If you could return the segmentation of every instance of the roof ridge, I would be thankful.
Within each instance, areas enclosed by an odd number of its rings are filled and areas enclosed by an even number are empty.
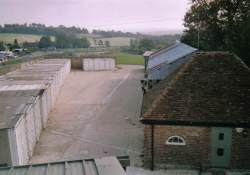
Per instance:
[[[181,43],[174,43],[169,46],[163,48],[151,54],[150,57],[155,56],[159,54],[161,54],[162,51],[167,51],[179,45]]]
[[[165,87],[162,91],[155,99],[152,103],[151,107],[145,112],[144,116],[150,115],[157,106],[157,105],[163,98],[163,96],[166,96],[168,92],[169,88],[171,88],[179,79],[183,74],[184,70],[185,72],[189,66],[195,58],[195,56],[193,56],[193,57],[181,66],[181,68],[177,70],[177,72],[175,76],[169,81],[168,86]]]

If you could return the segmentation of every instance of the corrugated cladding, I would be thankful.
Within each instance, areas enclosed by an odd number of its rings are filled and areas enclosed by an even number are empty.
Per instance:
[[[194,48],[182,43],[178,43],[172,46],[158,51],[150,55],[147,66],[147,70],[146,70],[148,77],[148,79],[163,79],[167,77],[170,73],[177,69],[180,65],[186,61],[187,57],[196,51],[198,50]]]

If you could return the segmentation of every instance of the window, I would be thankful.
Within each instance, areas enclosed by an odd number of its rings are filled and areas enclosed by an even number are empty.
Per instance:
[[[217,156],[223,156],[224,154],[224,149],[222,148],[217,148]]]
[[[170,136],[166,142],[167,145],[186,145],[185,141],[182,137],[178,136],[171,136],[171,138]]]
[[[224,133],[219,133],[218,139],[220,140],[224,140]]]

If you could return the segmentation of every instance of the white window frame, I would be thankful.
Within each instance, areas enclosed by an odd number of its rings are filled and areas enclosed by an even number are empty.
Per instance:
[[[178,145],[182,146],[186,145],[185,139],[183,137],[175,135],[176,136],[170,136],[165,143],[167,145]],[[176,137],[181,140],[182,140],[182,143],[176,142],[171,142],[170,140]]]

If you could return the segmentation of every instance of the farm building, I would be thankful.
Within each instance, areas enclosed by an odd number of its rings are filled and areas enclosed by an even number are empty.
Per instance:
[[[159,50],[155,52],[150,52],[148,51],[144,53],[145,63],[145,74],[146,82],[149,81],[155,81],[164,79],[186,61],[193,53],[197,51],[198,50],[194,48],[182,43],[177,43],[169,47]]]
[[[68,161],[60,162],[56,162],[40,164],[29,165],[21,166],[14,167],[0,168],[0,174],[3,175],[7,175],[11,174],[22,175],[30,174],[35,175],[126,175],[126,174],[120,163],[116,157],[105,157],[101,158],[82,160]]]
[[[116,66],[116,59],[114,58],[84,58],[82,61],[82,66],[84,71],[101,71],[114,70]]]
[[[145,167],[152,168],[185,167],[208,168],[212,167],[221,168],[244,169],[250,167],[250,157],[246,153],[250,152],[250,70],[242,61],[232,54],[221,52],[209,52],[197,54],[192,57],[177,70],[146,93],[143,98],[142,117],[142,122],[145,126],[144,131],[144,159]]]
[[[29,65],[20,70],[12,72],[0,77],[0,108],[2,115],[0,116],[0,165],[22,165],[27,163],[33,152],[35,145],[39,138],[41,130],[45,127],[48,119],[48,115],[55,102],[61,86],[63,82],[70,70],[70,60],[60,60],[53,59],[49,60],[43,60],[31,65]]]

